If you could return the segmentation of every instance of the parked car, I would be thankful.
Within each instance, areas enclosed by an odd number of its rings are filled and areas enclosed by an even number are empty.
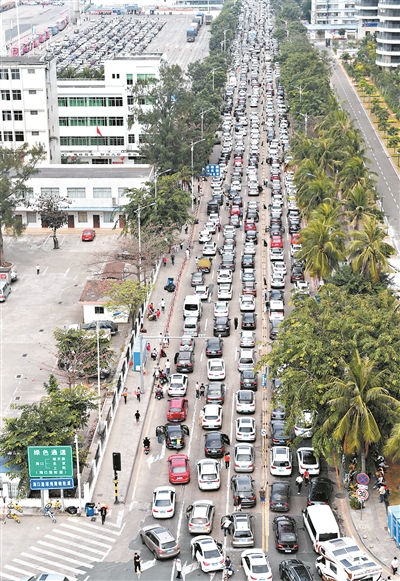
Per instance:
[[[171,484],[187,484],[190,480],[190,476],[189,459],[187,455],[183,454],[175,454],[168,457],[169,480]]]
[[[253,390],[249,389],[240,389],[236,394],[236,412],[242,414],[250,414],[254,413],[256,408],[255,403],[255,396]]]
[[[89,229],[91,228],[83,230],[81,237],[82,241],[93,241],[96,235],[94,229]]]
[[[333,487],[331,480],[327,478],[322,477],[318,477],[311,480],[308,495],[307,501],[307,505],[328,504],[330,503]]]
[[[225,316],[218,316],[218,317],[214,319],[213,333],[215,337],[221,336],[225,337],[230,335],[230,331],[231,321],[229,317]]]
[[[298,543],[298,536],[296,520],[292,517],[284,515],[273,518],[273,529],[276,549],[281,552],[288,553],[296,552],[299,548]]]
[[[213,458],[220,458],[224,456],[225,452],[225,445],[230,445],[230,440],[227,435],[217,431],[213,432],[210,432],[204,435],[205,441],[205,456]]]
[[[270,496],[269,505],[271,511],[286,512],[290,511],[290,505],[291,489],[289,484],[277,481],[272,483],[270,487]]]
[[[234,464],[233,464],[235,472],[253,472],[255,468],[255,457],[254,446],[250,443],[243,442],[235,445],[234,450]]]
[[[83,324],[81,325],[81,329],[86,331],[87,330],[97,330],[98,327],[99,329],[100,330],[110,330],[112,336],[118,332],[118,326],[115,322],[106,320],[99,320],[97,321],[93,321],[89,323]]]
[[[165,424],[167,425],[157,426],[156,431],[156,436],[161,435],[165,437],[166,445],[167,449],[174,449],[179,450],[185,447],[185,436],[189,436],[189,428],[184,424]]]
[[[205,400],[207,404],[213,403],[222,404],[224,403],[224,399],[226,390],[226,384],[218,381],[212,382],[206,385],[205,394]]]
[[[290,476],[292,473],[293,464],[292,451],[289,447],[285,446],[273,446],[270,450],[270,471],[272,475],[279,476]]]
[[[201,421],[201,427],[205,429],[220,429],[222,426],[222,406],[218,404],[206,404],[202,409],[200,413]]]
[[[167,391],[168,395],[172,397],[177,396],[182,396],[186,395],[187,388],[188,384],[188,380],[187,376],[181,373],[176,373],[169,376],[169,381]]]
[[[183,397],[179,397],[177,398],[173,398],[168,400],[167,421],[170,422],[178,422],[183,421],[187,418],[188,403],[188,399]]]
[[[188,529],[190,534],[208,533],[212,533],[214,515],[215,509],[214,502],[210,500],[197,500],[186,508],[186,516],[188,519]]]
[[[210,458],[205,458],[207,459],[198,460],[196,464],[198,476],[198,485],[200,490],[217,490],[221,487],[220,468],[220,461]]]
[[[320,467],[319,460],[316,458],[314,448],[310,447],[303,447],[298,449],[297,450],[298,468],[301,475],[307,470],[311,476],[318,476],[320,472]]]
[[[290,559],[281,562],[279,566],[279,574],[282,581],[313,581],[313,576],[309,567],[303,564],[300,560],[296,559]]]
[[[225,528],[226,525],[228,525],[227,529],[231,537],[231,543],[233,548],[249,547],[253,547],[255,543],[253,527],[253,516],[248,513],[239,511],[226,515],[221,518],[221,528]]]
[[[152,512],[152,516],[159,519],[172,518],[175,513],[175,509],[176,495],[175,488],[171,486],[161,486],[155,488],[153,492]]]
[[[222,548],[222,544],[220,541],[216,541],[209,535],[199,535],[191,540],[192,557],[199,563],[200,567],[203,572],[210,572],[224,569],[224,565],[225,561]]]
[[[247,474],[238,474],[231,477],[231,487],[233,495],[234,505],[240,504],[242,508],[250,508],[256,506],[257,500],[254,484],[254,480]]]
[[[246,550],[241,553],[241,560],[244,572],[248,581],[272,581],[272,573],[267,554],[260,549],[250,549]]]
[[[206,340],[206,348],[205,350],[206,356],[210,358],[221,357],[223,353],[223,340],[220,338],[211,338]]]
[[[176,372],[183,372],[190,373],[194,371],[194,353],[191,351],[179,351],[176,366]]]

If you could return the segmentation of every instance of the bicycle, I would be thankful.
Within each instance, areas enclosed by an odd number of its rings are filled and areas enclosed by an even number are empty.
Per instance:
[[[23,512],[23,508],[19,505],[15,503],[15,502],[11,500],[7,506],[7,507],[9,511],[12,509],[16,510],[21,513]]]
[[[56,523],[56,518],[48,505],[46,505],[44,512],[44,516],[47,517],[51,519],[53,523]]]
[[[45,505],[46,510],[47,509],[54,508],[61,509],[62,507],[62,505],[60,501],[58,499],[57,501],[53,500],[54,501],[48,501],[50,502]]]
[[[12,519],[18,524],[20,524],[20,520],[19,516],[15,513],[14,513],[9,510],[6,515],[8,519]]]

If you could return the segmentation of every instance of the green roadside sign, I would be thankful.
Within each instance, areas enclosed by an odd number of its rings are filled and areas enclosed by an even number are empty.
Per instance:
[[[27,446],[28,456],[29,476],[32,478],[42,478],[73,477],[73,469],[72,446]]]

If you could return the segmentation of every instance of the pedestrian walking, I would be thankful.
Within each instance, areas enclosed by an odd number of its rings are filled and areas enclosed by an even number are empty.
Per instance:
[[[298,489],[298,495],[300,495],[301,490],[303,482],[303,478],[301,474],[299,474],[295,482]]]
[[[176,366],[179,356],[179,352],[176,352],[174,356],[174,363]]]
[[[196,382],[195,385],[195,393],[196,399],[199,399],[200,395],[200,386],[199,382]]]
[[[164,313],[165,311],[165,300],[162,298],[160,303],[161,311],[162,312]]]
[[[104,525],[107,513],[107,509],[105,505],[101,505],[99,513],[100,512],[102,523],[102,525]]]
[[[381,504],[384,500],[384,496],[386,491],[386,486],[382,484],[379,488],[379,496],[380,502]]]
[[[231,522],[230,520],[226,518],[222,523],[222,525],[221,527],[223,531],[225,538],[230,532]]]
[[[238,328],[238,317],[234,317],[234,329],[237,330]]]
[[[127,397],[128,393],[127,388],[124,388],[123,392],[122,393],[122,397],[124,398],[124,402],[126,406],[127,401]]]
[[[185,224],[184,229],[185,234],[187,235],[188,233],[188,224]]]
[[[200,184],[198,184],[197,188],[198,194],[200,194],[201,188]]]
[[[190,258],[190,250],[187,248],[185,252],[186,256],[186,259],[189,260]]]
[[[226,452],[224,456],[225,468],[228,469],[230,464],[230,453],[228,452]]]
[[[37,275],[41,274],[40,273],[40,266],[38,263],[36,267]]]
[[[266,492],[264,487],[261,487],[259,491],[260,501],[261,504],[265,504],[265,498]]]
[[[135,552],[133,561],[134,563],[134,572],[137,574],[141,573],[141,559],[139,554]]]
[[[167,359],[165,363],[165,372],[167,376],[170,374],[170,370],[171,364],[168,358]]]
[[[175,257],[172,253],[171,257],[171,261],[172,265],[174,265],[175,259]]]
[[[308,486],[309,481],[310,477],[308,470],[306,469],[303,474],[303,478],[305,486]]]
[[[392,561],[390,565],[392,569],[393,575],[395,575],[397,574],[398,566],[398,560],[396,556],[395,556]]]
[[[195,263],[196,269],[198,266],[198,264],[199,260],[197,256],[195,258]]]
[[[134,414],[136,422],[137,423],[139,422],[140,418],[140,413],[138,409],[135,414]]]
[[[137,400],[140,404],[141,391],[140,387],[137,387],[136,391],[135,389],[135,395],[137,399]]]
[[[200,397],[203,398],[205,394],[205,388],[204,383],[201,383],[199,390],[200,392]]]
[[[384,499],[385,505],[388,506],[390,505],[389,497],[390,493],[390,489],[386,486],[385,485],[385,490]]]
[[[178,557],[176,560],[176,570],[177,576],[176,574],[176,579],[181,579],[182,565],[181,561]]]
[[[180,248],[180,250],[183,250],[183,244],[182,240],[179,244]]]
[[[164,255],[163,259],[163,263],[164,267],[166,267],[167,261],[167,259]]]

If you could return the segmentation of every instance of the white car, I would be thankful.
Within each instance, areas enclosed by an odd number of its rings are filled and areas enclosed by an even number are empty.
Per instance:
[[[223,299],[227,300],[231,300],[232,298],[232,284],[230,283],[223,283],[218,285],[218,295],[217,293],[218,300]]]
[[[220,463],[217,459],[207,458],[206,459],[198,460],[196,464],[198,476],[198,485],[200,490],[217,490],[221,487],[220,470]]]
[[[199,243],[203,243],[211,241],[211,234],[209,230],[208,229],[204,229],[206,230],[201,231],[199,235]]]
[[[230,224],[228,224],[223,227],[223,231],[224,237],[228,232],[234,234],[232,235],[236,236],[236,227]]]
[[[284,319],[284,312],[282,311],[273,311],[269,313],[269,317],[270,321],[283,321]]]
[[[252,242],[246,242],[244,245],[243,250],[243,254],[247,254],[254,255],[256,254],[256,247],[254,243]]]
[[[221,380],[225,379],[226,375],[225,367],[225,363],[223,359],[217,358],[219,359],[209,359],[207,362],[207,376],[209,380]]]
[[[244,472],[246,473],[253,472],[255,468],[255,453],[253,445],[249,443],[237,443],[234,448],[234,468],[235,472]]]
[[[295,436],[297,437],[301,436],[303,438],[312,438],[314,431],[314,425],[316,420],[317,412],[311,412],[308,410],[303,410],[301,418],[296,419],[294,430]]]
[[[304,474],[306,468],[311,476],[316,476],[320,474],[320,467],[319,460],[316,458],[314,448],[309,447],[298,448],[297,453],[298,465],[300,474]]]
[[[247,581],[272,581],[272,573],[267,554],[260,549],[249,549],[242,552],[241,557],[242,565]]]
[[[169,396],[173,397],[184,396],[186,392],[188,384],[188,379],[186,375],[178,373],[170,375],[167,392]]]
[[[249,347],[254,347],[255,345],[255,333],[254,331],[250,331],[242,330],[240,334],[240,341],[239,343],[240,347],[248,348]]]
[[[208,300],[209,296],[209,289],[208,285],[197,285],[195,288],[194,294],[198,296],[202,302],[203,301]]]
[[[291,256],[294,257],[298,251],[300,251],[302,248],[302,244],[298,243],[297,244],[293,244],[292,243],[290,253],[291,251]]]
[[[217,246],[215,242],[211,241],[209,242],[205,242],[202,250],[203,256],[215,256],[217,251]]]
[[[239,297],[240,305],[240,311],[243,312],[254,312],[255,310],[255,297],[252,295],[243,295]]]
[[[153,493],[152,514],[154,518],[163,519],[168,518],[172,518],[175,512],[176,494],[175,488],[171,486],[161,486],[154,489]]]
[[[284,253],[283,248],[270,248],[270,261],[282,261],[284,258]]]
[[[234,189],[240,192],[242,188],[242,184],[240,180],[236,179],[232,181],[231,185],[231,189]]]
[[[217,278],[217,282],[218,284],[223,283],[232,283],[232,271],[227,269],[221,269],[218,273]]]
[[[275,273],[282,274],[283,276],[287,274],[287,269],[285,263],[282,261],[273,261],[272,264],[272,268],[274,275]]]
[[[290,476],[292,473],[292,452],[290,448],[285,446],[275,446],[270,449],[270,474],[278,476]]]
[[[229,316],[229,304],[225,301],[219,301],[215,303],[214,308],[214,317],[227,316],[225,317]]]
[[[271,288],[277,289],[281,289],[285,288],[285,280],[284,275],[283,275],[279,273],[273,273],[271,277]]]
[[[214,223],[215,225],[219,223],[220,222],[220,218],[218,213],[211,213],[208,217],[208,221]],[[206,226],[207,228],[207,223]]]
[[[244,441],[251,442],[256,440],[256,423],[254,418],[246,417],[241,417],[236,419],[236,441]]]
[[[236,392],[236,412],[243,414],[251,414],[255,412],[255,395],[253,391],[249,389],[241,389]]]
[[[223,570],[225,565],[225,562],[222,549],[222,543],[219,541],[215,541],[210,535],[199,535],[192,539],[191,542],[192,557],[198,561],[203,572],[209,572]]]
[[[220,251],[221,256],[222,255],[227,254],[234,254],[235,252],[235,244],[232,242],[228,241],[224,243],[224,244]]]
[[[299,280],[300,281],[296,281],[294,287],[295,291],[309,296],[310,295],[310,291],[309,284],[307,281],[303,281]]]
[[[205,229],[206,229],[211,233],[213,234],[216,233],[216,224],[215,222],[210,220],[205,225]]]
[[[200,412],[201,422],[202,428],[207,429],[214,429],[218,430],[222,425],[222,406],[217,404],[206,404]]]

